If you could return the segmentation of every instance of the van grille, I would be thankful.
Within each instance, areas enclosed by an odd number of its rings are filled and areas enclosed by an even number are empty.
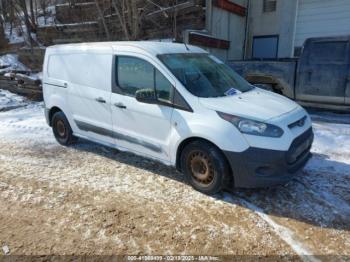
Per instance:
[[[297,161],[310,151],[313,142],[314,136],[312,128],[310,128],[305,132],[294,140],[287,154],[287,159],[286,159],[288,164],[291,165],[295,164]]]

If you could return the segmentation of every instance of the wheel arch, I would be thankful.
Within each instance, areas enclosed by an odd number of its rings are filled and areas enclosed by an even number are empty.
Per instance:
[[[60,111],[64,113],[68,120],[72,120],[68,117],[70,117],[70,109],[68,106],[68,102],[65,96],[66,95],[55,94],[53,94],[49,96],[47,95],[44,100],[45,102],[45,107],[48,123],[51,127],[51,121],[54,114],[55,113]]]
[[[293,98],[294,94],[293,88],[291,88],[289,84],[281,79],[281,78],[271,75],[270,75],[249,74],[245,76],[245,79],[249,82],[253,84],[264,84],[271,85],[272,87],[272,91],[275,93],[283,95],[288,97]]]
[[[52,126],[52,119],[55,113],[59,112],[63,112],[63,110],[57,106],[52,107],[50,110],[49,108],[48,118],[49,122],[49,126]]]
[[[196,136],[192,136],[194,137],[189,137],[180,142],[179,146],[177,147],[176,156],[176,160],[175,164],[176,168],[180,173],[182,169],[181,166],[181,155],[185,147],[189,144],[195,141],[203,141],[209,143],[217,148],[222,154],[224,158],[227,162],[230,169],[231,174],[232,174],[232,170],[228,160],[224,153],[216,144],[209,140],[202,137]]]

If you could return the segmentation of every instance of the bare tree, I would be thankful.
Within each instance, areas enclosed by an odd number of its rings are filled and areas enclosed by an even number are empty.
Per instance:
[[[140,32],[140,28],[141,18],[139,10],[137,6],[137,0],[112,0],[112,5],[115,11],[119,21],[121,28],[122,26],[122,30],[124,33],[124,37],[128,40],[137,40],[139,36]]]
[[[108,40],[110,40],[110,34],[105,18],[100,6],[98,2],[98,0],[95,0],[95,4],[98,12],[99,17],[102,23]]]
[[[44,23],[46,24],[47,8],[48,4],[48,0],[38,0],[38,5],[41,10],[42,10],[42,14],[44,18]]]
[[[36,31],[36,20],[34,11],[34,7],[33,0],[29,0],[30,13],[32,30],[35,31]]]
[[[31,34],[32,30],[33,32],[33,27],[30,20],[28,9],[26,1],[22,0],[17,0],[16,3],[18,5],[16,5],[18,9],[17,8],[17,12],[19,19],[19,20],[23,20],[24,24],[25,24],[26,32],[27,39],[30,46],[32,49],[33,44],[33,40]]]
[[[15,19],[15,12],[14,3],[15,2],[11,1],[9,7],[9,15],[10,29],[10,33],[12,36],[13,30]]]
[[[0,14],[0,47],[1,47],[5,46],[7,41],[6,41],[4,29],[5,29],[5,24],[4,19],[2,14]]]

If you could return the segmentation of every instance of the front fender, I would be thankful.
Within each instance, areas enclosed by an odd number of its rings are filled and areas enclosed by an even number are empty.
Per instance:
[[[249,148],[249,144],[241,133],[231,124],[220,118],[215,111],[209,110],[204,114],[188,113],[187,111],[186,113],[175,110],[174,112],[172,121],[174,126],[170,137],[171,159],[172,164],[176,163],[178,149],[182,142],[191,138],[199,138],[204,139],[212,143],[222,150],[225,151],[238,152],[242,152]]]

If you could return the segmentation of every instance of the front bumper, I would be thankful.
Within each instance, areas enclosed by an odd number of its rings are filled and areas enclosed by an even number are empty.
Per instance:
[[[298,171],[303,168],[311,156],[310,150],[313,142],[314,135],[311,127],[310,129],[295,139],[288,151],[281,151],[256,148],[250,148],[243,152],[239,153],[225,151],[224,153],[229,161],[234,178],[234,186],[240,188],[260,188],[269,187],[285,183],[291,180]]]

